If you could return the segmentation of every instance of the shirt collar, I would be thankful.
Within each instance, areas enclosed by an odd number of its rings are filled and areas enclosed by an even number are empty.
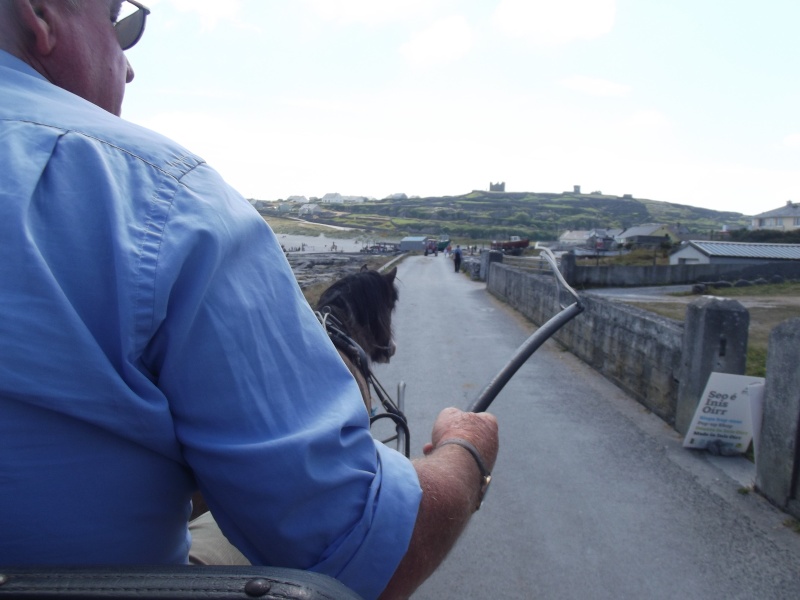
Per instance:
[[[27,63],[4,50],[0,50],[0,67],[15,70],[25,74],[34,76],[44,81],[48,81],[44,76]]]

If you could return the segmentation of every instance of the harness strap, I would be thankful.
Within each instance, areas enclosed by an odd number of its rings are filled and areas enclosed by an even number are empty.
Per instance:
[[[346,353],[353,361],[365,379],[367,383],[374,391],[378,399],[387,411],[399,415],[405,420],[405,417],[388,395],[370,369],[370,361],[366,353],[360,345],[346,333],[346,327],[330,312],[330,308],[326,306],[320,311],[315,311],[316,316],[325,329],[329,337],[336,347]]]
[[[316,316],[325,329],[329,337],[336,347],[346,353],[353,361],[368,383],[373,376],[369,367],[369,359],[366,353],[360,345],[347,334],[344,326],[330,311],[329,307],[324,307],[323,311],[327,310],[327,312],[315,311]]]
[[[410,457],[410,435],[408,430],[407,419],[405,415],[398,407],[375,377],[369,366],[370,361],[366,353],[360,345],[347,334],[344,326],[330,311],[330,307],[326,306],[320,311],[315,311],[315,314],[336,348],[348,355],[362,374],[367,383],[372,389],[386,412],[380,415],[373,415],[369,418],[371,423],[382,417],[388,417],[392,419],[398,428],[403,430],[405,435],[405,442],[404,453],[406,457]]]

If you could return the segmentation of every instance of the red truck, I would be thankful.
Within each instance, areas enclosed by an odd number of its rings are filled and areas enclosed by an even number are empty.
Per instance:
[[[518,236],[511,236],[509,240],[501,241],[492,241],[490,248],[494,250],[502,251],[504,254],[508,254],[516,256],[521,255],[524,249],[528,247],[530,242],[528,238],[521,238]]]

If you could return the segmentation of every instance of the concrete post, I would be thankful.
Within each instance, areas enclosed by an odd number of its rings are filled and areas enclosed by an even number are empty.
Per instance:
[[[560,261],[560,271],[566,282],[571,285],[575,285],[575,280],[576,258],[574,252],[570,251],[562,255]]]
[[[493,250],[481,253],[481,260],[479,277],[481,281],[486,281],[488,278],[488,274],[491,263],[496,262],[502,263],[503,259],[503,252]]]
[[[783,322],[772,330],[769,338],[763,417],[760,448],[757,458],[757,468],[756,485],[760,492],[779,507],[800,519],[800,430],[800,363],[798,359],[800,352],[800,317]]]
[[[736,300],[715,298],[706,296],[688,305],[684,327],[675,424],[675,429],[683,435],[687,432],[711,372],[741,375],[745,373],[749,321],[749,311]]]

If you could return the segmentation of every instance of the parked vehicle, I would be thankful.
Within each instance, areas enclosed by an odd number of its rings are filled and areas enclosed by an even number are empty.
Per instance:
[[[425,243],[424,255],[427,256],[432,253],[434,256],[438,256],[439,247],[437,241],[432,239],[428,239]]]
[[[517,256],[522,254],[523,250],[529,246],[530,240],[526,238],[521,238],[518,236],[511,236],[508,240],[502,241],[492,241],[490,248],[493,250],[498,250],[511,255]]]

